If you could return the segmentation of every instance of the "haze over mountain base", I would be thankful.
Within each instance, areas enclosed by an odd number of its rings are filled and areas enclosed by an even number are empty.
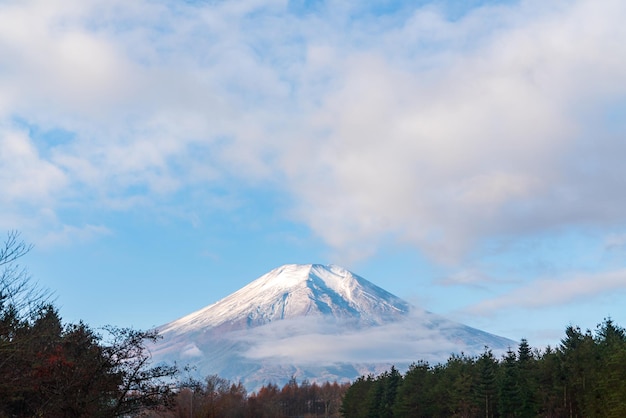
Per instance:
[[[285,384],[291,378],[320,382],[327,381],[350,381],[364,374],[377,374],[394,365],[401,370],[416,361],[443,362],[453,353],[478,354],[487,346],[497,352],[516,346],[517,342],[457,323],[413,306],[370,282],[340,267],[309,265],[284,265],[271,271],[238,291],[210,306],[158,328],[163,338],[152,349],[155,361],[193,366],[193,374],[200,378],[214,374],[235,381],[240,381],[250,390],[255,390],[267,383]]]

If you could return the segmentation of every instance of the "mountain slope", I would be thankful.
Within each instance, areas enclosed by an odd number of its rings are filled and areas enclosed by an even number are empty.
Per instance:
[[[413,306],[370,282],[340,267],[309,264],[305,265],[286,265],[273,270],[223,299],[194,313],[159,327],[163,339],[152,350],[156,361],[175,362],[195,366],[199,378],[215,373],[234,381],[241,380],[251,391],[268,382],[283,384],[293,376],[313,381],[332,380],[346,381],[367,373],[377,373],[395,364],[399,369],[421,359],[433,362],[446,360],[451,353],[480,353],[486,345],[497,351],[517,344],[512,341],[451,321]]]
[[[214,304],[166,325],[160,328],[162,333],[178,333],[210,328],[240,329],[263,325],[273,321],[305,316],[331,316],[338,319],[357,319],[360,323],[371,325],[383,323],[408,313],[410,307],[407,303],[364,279],[338,266],[310,265],[287,265],[274,269],[236,292]]]

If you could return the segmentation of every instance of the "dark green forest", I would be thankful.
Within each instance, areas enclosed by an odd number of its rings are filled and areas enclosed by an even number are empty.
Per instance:
[[[265,385],[257,392],[249,394],[241,383],[234,383],[216,376],[208,376],[204,380],[182,379],[176,367],[152,365],[146,344],[159,338],[155,332],[111,327],[95,330],[83,323],[63,324],[49,291],[37,287],[17,261],[32,248],[20,240],[18,232],[10,232],[0,249],[0,417],[196,417],[201,418],[224,417],[276,418],[299,417],[544,417],[626,417],[626,331],[609,318],[602,321],[593,332],[568,325],[558,347],[534,350],[525,339],[498,358],[487,346],[481,356],[453,355],[445,363],[432,365],[420,360],[403,373],[394,368],[378,376],[362,376],[350,384],[298,382],[294,378],[281,388],[274,384]]]
[[[589,330],[582,332],[579,327],[568,326],[558,348],[547,348],[541,352],[532,349],[526,340],[522,340],[516,349],[512,348],[501,358],[496,358],[488,347],[478,358],[461,355],[452,355],[445,364],[431,365],[425,362],[414,363],[404,375],[394,368],[378,376],[362,376],[351,385],[344,397],[341,412],[345,418],[370,417],[586,417],[626,417],[626,332],[610,319],[605,319],[593,333]]]

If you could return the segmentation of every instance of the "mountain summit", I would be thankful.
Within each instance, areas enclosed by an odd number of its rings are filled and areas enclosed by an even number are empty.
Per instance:
[[[234,381],[242,381],[251,391],[267,383],[285,384],[291,377],[313,381],[351,380],[363,374],[378,373],[394,365],[400,369],[419,360],[435,362],[444,361],[453,353],[478,354],[487,346],[497,351],[516,345],[514,341],[487,333],[449,320],[414,306],[368,281],[339,266],[311,264],[301,265],[290,264],[276,268],[218,302],[158,328],[163,339],[152,348],[155,361],[193,365],[200,379],[214,373]]]
[[[409,313],[409,305],[404,301],[379,287],[341,267],[332,265],[307,264],[303,265],[290,264],[278,267],[218,302],[164,326],[160,329],[162,333],[178,333],[204,329],[239,329],[260,326],[276,321],[300,317],[317,316],[332,317],[336,319],[351,320],[361,325],[379,325],[396,319]]]

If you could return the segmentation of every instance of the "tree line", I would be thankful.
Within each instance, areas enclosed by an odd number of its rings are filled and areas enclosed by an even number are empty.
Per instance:
[[[281,389],[277,384],[270,383],[263,386],[257,391],[249,394],[241,383],[236,383],[212,374],[203,381],[190,380],[182,383],[175,399],[173,407],[170,411],[152,412],[148,417],[155,418],[286,418],[292,417],[321,418],[341,418],[340,409],[343,396],[350,384],[346,383],[342,384],[326,382],[319,384],[305,380],[300,383],[293,377]]]
[[[626,417],[626,331],[609,319],[605,319],[593,333],[589,330],[583,332],[579,327],[567,326],[564,337],[555,349],[548,347],[542,351],[532,349],[524,338],[515,351],[511,348],[498,360],[487,347],[481,356],[452,355],[445,364],[432,365],[422,361],[414,363],[403,375],[394,367],[378,376],[362,376],[353,383],[346,393],[340,410],[345,418],[378,417],[617,417]]]

